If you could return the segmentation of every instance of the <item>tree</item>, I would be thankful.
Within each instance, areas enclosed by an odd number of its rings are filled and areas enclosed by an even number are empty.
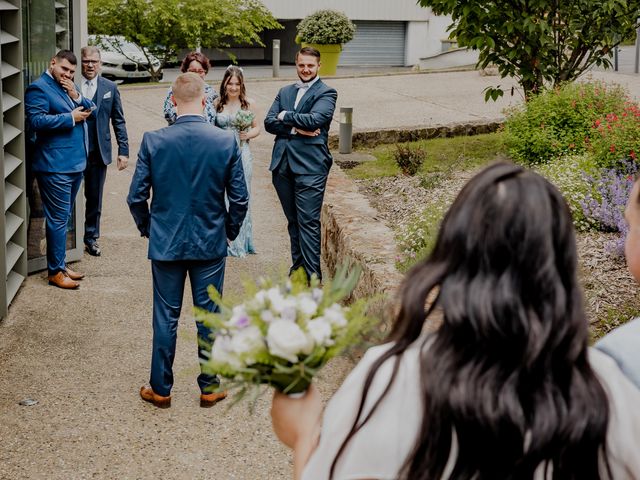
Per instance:
[[[184,47],[192,49],[199,47],[215,48],[221,50],[234,44],[258,44],[264,46],[259,34],[266,29],[278,29],[283,28],[259,0],[88,0],[88,25],[90,33],[100,35],[118,35],[140,46],[149,60],[149,54],[157,56],[164,65]],[[149,69],[153,77],[158,75],[148,61]]]
[[[637,27],[640,14],[640,0],[428,0],[418,0],[422,7],[431,7],[434,13],[441,15],[451,15],[453,22],[448,29],[461,46],[466,46],[479,51],[479,67],[483,68],[495,63],[502,78],[509,76],[515,77],[523,89],[526,98],[547,86],[553,86],[574,80],[593,65],[611,67],[611,52],[623,39],[630,36]],[[487,89],[485,99],[496,99],[504,93],[499,87]]]

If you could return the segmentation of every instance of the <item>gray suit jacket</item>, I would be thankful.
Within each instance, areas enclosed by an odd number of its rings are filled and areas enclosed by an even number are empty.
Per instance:
[[[100,155],[104,164],[109,165],[112,161],[111,132],[110,134],[109,121],[113,126],[118,146],[118,155],[129,156],[128,138],[123,110],[119,92],[115,83],[109,80],[99,76],[97,82],[97,86],[95,98],[96,110],[93,114],[95,118],[96,131]]]

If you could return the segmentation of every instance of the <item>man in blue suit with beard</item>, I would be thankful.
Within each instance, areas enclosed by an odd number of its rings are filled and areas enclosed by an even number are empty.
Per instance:
[[[210,284],[222,293],[227,243],[236,238],[248,208],[248,193],[241,161],[241,154],[233,133],[213,126],[206,121],[203,115],[206,100],[203,81],[196,73],[185,73],[178,76],[172,87],[173,99],[178,115],[174,125],[144,134],[127,201],[141,235],[149,238],[148,255],[152,263],[153,289],[153,343],[150,385],[141,387],[140,398],[161,408],[170,407],[173,381],[172,366],[175,354],[177,327],[181,309],[186,275],[190,278],[194,306],[216,312],[217,307],[208,296],[207,288]],[[198,378],[201,407],[209,407],[226,397],[226,392],[215,392],[219,379],[202,371]],[[198,322],[199,358],[206,359],[210,351],[211,331]],[[152,190],[153,196],[150,210],[148,202]],[[225,207],[225,192],[230,206]]]
[[[291,272],[303,267],[308,277],[314,275],[321,279],[320,257],[321,253],[321,233],[320,216],[327,178],[333,160],[328,148],[328,134],[337,99],[337,91],[323,83],[318,76],[320,64],[320,54],[315,48],[305,47],[296,54],[296,67],[300,82],[281,88],[264,121],[266,131],[276,135],[270,167],[273,183],[288,222],[288,232],[290,237],[292,261]]]
[[[80,187],[87,160],[86,121],[95,107],[91,100],[84,97],[78,92],[73,81],[77,63],[76,55],[70,50],[60,50],[52,59],[48,70],[27,88],[25,94],[25,107],[28,130],[33,137],[31,168],[36,178],[40,193],[46,221],[47,263],[49,284],[66,289],[76,289],[79,285],[78,281],[85,275],[72,271],[65,263],[67,227],[77,193]]]

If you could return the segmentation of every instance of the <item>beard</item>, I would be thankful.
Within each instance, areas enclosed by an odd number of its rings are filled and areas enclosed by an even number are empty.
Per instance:
[[[314,76],[307,80],[305,80],[298,74],[299,79],[303,82],[305,83],[309,83],[317,78],[318,74],[316,73]]]

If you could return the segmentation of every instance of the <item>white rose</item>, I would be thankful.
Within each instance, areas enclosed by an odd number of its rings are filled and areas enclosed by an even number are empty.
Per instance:
[[[311,296],[311,295],[307,293],[303,293],[298,296],[298,307],[301,312],[305,315],[309,317],[313,316],[316,313],[318,305]]]
[[[333,326],[338,327],[343,327],[347,325],[347,321],[344,315],[343,311],[343,307],[336,303],[334,303],[329,307],[325,309],[323,315]]]
[[[318,317],[318,318],[311,320],[307,323],[307,328],[308,332],[314,341],[317,346],[329,346],[334,344],[333,340],[331,340],[331,336],[332,332],[331,325],[324,317]]]
[[[236,354],[233,353],[231,346],[231,337],[224,335],[217,335],[212,346],[211,359],[214,363],[226,364],[234,368],[241,368],[244,366]]]
[[[230,348],[237,356],[245,359],[245,363],[250,364],[255,363],[255,358],[257,354],[266,349],[262,334],[259,328],[255,326],[249,326],[239,331],[231,337]]]
[[[269,351],[272,355],[280,357],[294,363],[298,361],[298,355],[302,353],[308,355],[313,349],[313,340],[310,341],[302,330],[296,323],[280,319],[269,325],[266,339]]]
[[[260,317],[265,323],[269,323],[273,321],[275,318],[274,314],[269,310],[265,310],[260,313]]]

